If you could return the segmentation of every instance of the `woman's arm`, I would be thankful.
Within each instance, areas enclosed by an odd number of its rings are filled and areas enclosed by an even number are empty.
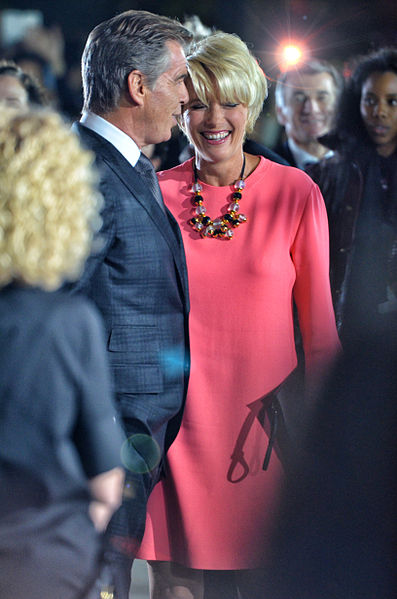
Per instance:
[[[294,261],[296,272],[296,280],[294,288],[294,297],[298,311],[300,329],[302,334],[306,366],[307,382],[315,388],[332,361],[340,350],[340,344],[337,333],[330,289],[329,272],[329,245],[328,222],[326,211],[323,199],[317,185],[313,185],[307,199],[291,252]]]

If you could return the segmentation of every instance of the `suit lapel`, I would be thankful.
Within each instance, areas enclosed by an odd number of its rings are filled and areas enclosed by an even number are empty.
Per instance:
[[[185,295],[187,299],[187,278],[182,239],[178,224],[168,209],[164,213],[157,201],[140,176],[132,166],[114,146],[104,138],[79,123],[75,123],[72,128],[78,132],[84,144],[94,151],[112,170],[146,211],[169,246],[182,282]]]

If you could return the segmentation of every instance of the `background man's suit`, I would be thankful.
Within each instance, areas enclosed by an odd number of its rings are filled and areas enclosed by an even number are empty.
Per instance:
[[[186,266],[180,231],[169,211],[160,207],[145,181],[117,149],[103,137],[77,122],[74,127],[84,146],[96,153],[96,165],[100,173],[100,189],[106,201],[102,213],[101,248],[89,258],[85,271],[74,289],[87,295],[95,302],[103,316],[107,335],[107,347],[116,398],[127,436],[142,434],[150,436],[158,445],[161,457],[174,439],[179,428],[188,379],[188,295]],[[111,547],[132,558],[143,534],[147,498],[159,475],[162,460],[153,468],[152,458],[156,465],[155,447],[149,443],[149,452],[142,445],[135,451],[131,445],[127,457],[129,473],[123,505],[111,521],[108,532]]]

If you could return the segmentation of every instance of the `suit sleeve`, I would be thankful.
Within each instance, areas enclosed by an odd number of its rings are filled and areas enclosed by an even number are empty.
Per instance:
[[[101,213],[102,225],[100,230],[94,240],[91,254],[88,258],[85,264],[84,269],[79,279],[67,287],[73,293],[85,292],[86,294],[96,270],[103,263],[114,240],[116,227],[115,219],[116,215],[114,193],[110,188],[110,184],[103,177],[100,186],[100,191],[104,199],[104,205]]]

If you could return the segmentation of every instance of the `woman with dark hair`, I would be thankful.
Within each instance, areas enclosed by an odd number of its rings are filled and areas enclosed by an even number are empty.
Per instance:
[[[26,73],[12,61],[4,60],[0,62],[0,101],[11,107],[20,108],[24,108],[29,106],[42,106],[47,104],[44,91],[34,79],[30,75]]]
[[[320,186],[327,206],[330,230],[331,286],[338,325],[343,342],[347,342],[362,324],[377,328],[389,325],[397,316],[397,94],[397,48],[383,48],[378,51],[359,58],[340,101],[335,132],[327,141],[327,146],[337,149],[334,156],[310,167],[307,171]]]

